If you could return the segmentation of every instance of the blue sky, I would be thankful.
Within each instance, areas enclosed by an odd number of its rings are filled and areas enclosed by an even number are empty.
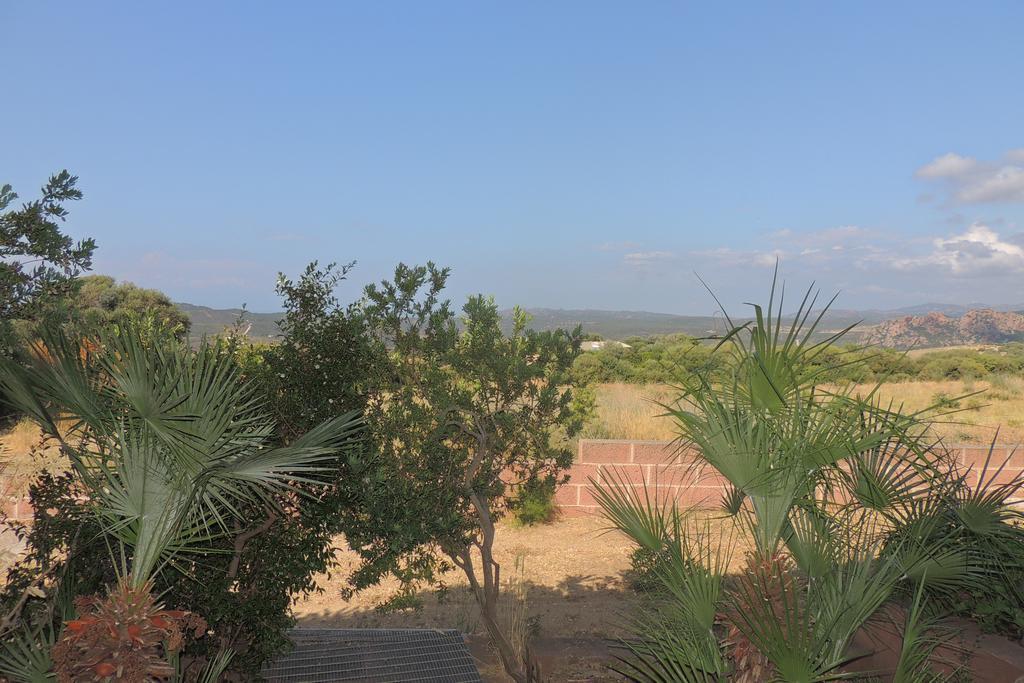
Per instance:
[[[358,285],[385,276],[395,263],[434,261],[452,266],[451,296],[491,292],[502,304],[708,313],[714,306],[693,275],[696,270],[731,304],[762,297],[776,256],[788,281],[842,291],[841,306],[885,308],[928,301],[1024,303],[1024,38],[1023,3],[621,3],[603,2],[469,3],[95,3],[13,1],[0,4],[0,64],[4,65],[0,178],[28,198],[52,171],[65,167],[80,176],[86,199],[74,206],[69,231],[98,239],[97,270],[167,291],[178,301],[276,310],[275,273],[295,274],[311,259],[360,262],[345,296],[356,296]]]

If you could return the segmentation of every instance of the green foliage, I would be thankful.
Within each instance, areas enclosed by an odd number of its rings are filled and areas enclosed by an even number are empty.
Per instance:
[[[961,407],[961,399],[950,395],[944,392],[938,392],[931,399],[932,404],[940,408],[955,409]]]
[[[997,633],[1018,641],[1024,638],[1024,599],[1021,589],[1024,584],[1024,550],[1018,547],[1012,550],[1010,555],[1002,559],[1001,564],[1006,568],[994,581],[981,583],[967,588],[958,597],[952,606],[954,612],[970,618],[981,626],[987,632]]]
[[[197,580],[168,580],[168,587],[178,604],[201,610],[221,639],[238,650],[231,668],[254,675],[266,660],[286,646],[286,632],[295,622],[290,608],[294,596],[318,590],[312,577],[329,569],[334,559],[334,537],[355,528],[357,534],[362,525],[356,505],[368,462],[356,457],[347,457],[334,463],[326,478],[330,485],[313,487],[299,483],[295,488],[317,494],[286,502],[287,515],[253,507],[248,514],[251,522],[218,541],[219,554],[213,554],[188,569]],[[235,357],[245,382],[253,386],[277,425],[274,440],[285,445],[323,421],[364,409],[371,357],[368,339],[357,307],[340,305],[334,293],[351,268],[312,264],[294,281],[280,275],[277,290],[282,299],[281,342],[274,345],[250,344],[236,327],[222,341],[221,350]],[[194,651],[204,655],[214,644],[200,641]]]
[[[407,583],[432,579],[439,568],[454,564],[465,572],[481,609],[482,618],[510,676],[525,681],[529,664],[516,661],[514,649],[497,621],[498,567],[491,552],[497,520],[509,511],[509,505],[524,491],[545,482],[561,483],[574,454],[572,440],[582,427],[584,414],[574,403],[569,370],[580,348],[579,331],[531,331],[526,314],[516,309],[510,334],[502,332],[502,319],[492,298],[470,296],[462,309],[461,327],[449,302],[441,298],[449,271],[430,264],[424,267],[397,266],[393,280],[366,287],[364,311],[374,346],[375,369],[370,386],[367,416],[377,455],[361,489],[363,528],[350,528],[346,539],[364,560],[355,577],[356,588],[374,582],[385,572],[395,573]]]
[[[552,521],[557,513],[557,506],[554,500],[556,487],[554,478],[533,480],[523,485],[516,498],[510,502],[511,516],[514,523],[520,526],[534,526]]]
[[[911,574],[917,576],[927,571],[933,580],[924,582],[928,599],[943,605],[950,611],[973,618],[984,628],[1019,640],[1024,634],[1024,515],[1014,503],[1024,485],[1024,474],[1017,473],[1009,477],[1004,469],[1007,463],[993,462],[991,451],[982,470],[989,473],[975,483],[973,473],[965,473],[950,481],[942,481],[926,504],[915,505],[904,512],[885,540],[889,551],[916,558],[918,566],[911,569]]]
[[[322,268],[313,261],[296,281],[279,274],[276,291],[282,300],[284,314],[278,325],[281,333],[280,344],[255,347],[240,344],[238,348],[248,380],[257,382],[268,397],[268,406],[275,417],[281,439],[286,442],[323,421],[352,410],[363,411],[366,404],[369,378],[374,358],[362,313],[356,305],[342,306],[334,292],[343,283],[354,264],[350,263],[340,268],[333,263]]]
[[[631,338],[626,341],[628,347],[611,344],[599,350],[581,354],[574,363],[573,371],[576,378],[582,383],[627,382],[640,383],[676,383],[696,372],[718,363],[720,359],[712,356],[711,347],[696,338],[681,334],[647,338]]]
[[[40,198],[26,203],[19,208],[10,208],[18,197],[9,184],[0,186],[0,321],[7,322],[18,319],[37,319],[42,308],[74,290],[76,275],[90,268],[95,242],[90,239],[75,242],[60,229],[68,213],[64,203],[81,199],[82,195],[76,186],[78,178],[64,170],[50,178],[42,189]]]
[[[1002,376],[1024,376],[1024,343],[1014,342],[990,348],[937,350],[914,356],[894,349],[835,343],[828,344],[812,359],[806,359],[803,370],[814,374],[820,383],[867,383],[924,380],[934,381],[949,380],[993,379]],[[628,339],[631,348],[612,346],[581,354],[574,364],[573,373],[582,381],[593,383],[619,382],[681,384],[698,375],[724,372],[730,361],[726,355],[713,353],[713,340],[703,340],[683,335]]]
[[[710,529],[697,535],[697,547],[718,547],[698,554],[682,529],[684,514],[671,504],[603,480],[596,496],[611,525],[636,541],[638,557],[669,602],[658,617],[640,620],[623,665],[636,680],[779,680],[812,682],[838,679],[851,659],[848,648],[855,633],[889,602],[917,595],[913,613],[903,632],[907,651],[901,665],[903,680],[944,680],[926,670],[933,627],[924,612],[949,607],[966,592],[977,591],[1019,557],[1022,531],[1010,500],[1022,484],[965,486],[967,479],[929,438],[925,414],[901,414],[868,390],[866,397],[843,388],[824,393],[816,385],[838,366],[852,373],[854,368],[829,350],[846,331],[815,342],[814,296],[807,294],[793,322],[784,326],[774,287],[766,309],[756,306],[753,321],[732,327],[715,349],[729,360],[712,371],[711,365],[682,386],[678,403],[665,407],[678,428],[682,445],[694,445],[700,459],[728,480],[734,493],[723,500],[724,513],[755,541],[744,572],[734,586],[721,584],[731,540],[713,538]],[[694,614],[723,614],[724,633],[691,621]]]
[[[665,589],[659,576],[659,572],[665,569],[667,554],[664,548],[657,550],[638,545],[630,552],[630,571],[628,577],[630,587],[639,592],[655,592]]]
[[[582,418],[575,409],[566,373],[578,350],[578,337],[564,332],[537,332],[527,329],[525,315],[518,314],[512,334],[503,335],[496,304],[481,296],[470,297],[464,307],[461,331],[449,303],[440,298],[449,272],[431,265],[422,268],[397,267],[394,280],[366,287],[365,315],[374,340],[376,364],[367,415],[378,454],[363,491],[367,523],[365,531],[349,539],[365,560],[356,577],[358,587],[374,582],[382,573],[397,570],[400,576],[429,578],[440,560],[424,546],[434,541],[446,553],[459,552],[480,529],[473,510],[474,497],[491,513],[491,523],[507,511],[507,505],[522,489],[553,478],[557,481],[573,457],[570,439],[580,430]]]
[[[68,315],[77,328],[85,332],[99,330],[112,325],[129,323],[136,327],[147,324],[169,332],[180,340],[187,336],[190,326],[190,318],[172,302],[167,295],[157,290],[141,288],[127,282],[117,283],[112,277],[100,275],[80,277],[77,291],[70,296],[64,304],[68,309]]]
[[[115,574],[138,586],[153,578],[167,603],[212,615],[214,627],[238,618],[229,605],[239,593],[236,609],[251,597],[267,598],[240,610],[258,619],[242,629],[249,641],[228,628],[218,632],[221,647],[242,649],[254,667],[282,643],[281,630],[259,631],[269,624],[280,629],[300,570],[299,589],[309,589],[312,567],[296,565],[304,559],[278,537],[261,546],[245,544],[253,527],[262,531],[263,522],[290,519],[306,494],[326,489],[345,472],[339,464],[358,460],[358,443],[353,440],[360,423],[351,412],[323,422],[287,443],[275,442],[274,423],[263,410],[256,383],[244,382],[230,351],[223,344],[202,345],[196,352],[166,334],[149,339],[130,325],[84,346],[58,332],[46,334],[28,358],[0,362],[0,384],[6,399],[35,420],[69,459],[72,474],[62,480],[48,479],[32,492],[37,519],[28,535],[30,556],[12,572],[10,585],[22,585],[45,572],[48,580],[47,599],[68,588],[75,595],[99,592]],[[247,578],[241,571],[265,563],[288,568],[254,590],[240,582]],[[321,565],[330,551],[321,547]]]

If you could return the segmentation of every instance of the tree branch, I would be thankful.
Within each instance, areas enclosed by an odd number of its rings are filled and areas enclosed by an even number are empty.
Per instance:
[[[241,533],[235,537],[233,545],[233,555],[227,570],[226,577],[229,579],[236,579],[240,566],[241,557],[247,543],[254,538],[270,530],[279,517],[276,512],[270,511],[266,520],[257,527],[253,527]]]

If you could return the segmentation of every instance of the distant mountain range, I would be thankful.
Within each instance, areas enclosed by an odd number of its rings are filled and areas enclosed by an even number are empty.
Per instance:
[[[184,303],[175,304],[188,315],[191,321],[190,337],[197,340],[205,336],[210,336],[223,333],[225,329],[234,325],[244,316],[245,323],[250,326],[248,334],[252,339],[260,341],[270,341],[277,337],[279,332],[276,322],[282,318],[283,313],[256,313],[239,309],[214,309],[209,307]]]
[[[1017,315],[1012,311],[1024,311],[1024,304],[1014,306],[988,307],[982,304],[963,305],[932,303],[889,310],[865,310],[831,309],[824,318],[820,330],[821,334],[837,331],[855,323],[860,323],[850,341],[865,341],[893,347],[938,346],[972,343],[995,343],[1017,339],[1018,317],[1024,325],[1024,315]],[[583,309],[532,308],[526,310],[533,318],[531,325],[534,329],[545,330],[582,326],[584,332],[598,334],[606,338],[620,340],[628,338],[680,333],[698,337],[721,333],[726,326],[723,316],[690,316],[640,311],[618,311]],[[225,328],[235,324],[243,313],[242,309],[218,309],[183,303],[178,305],[192,318],[192,338],[222,333]],[[277,325],[282,313],[255,313],[246,311],[243,318],[249,326],[249,336],[255,340],[272,341],[280,335]],[[510,327],[511,312],[506,310],[501,313]]]
[[[530,308],[525,310],[532,316],[531,327],[537,330],[570,329],[580,324],[584,332],[598,334],[606,338],[620,340],[627,338],[678,333],[699,336],[720,332],[725,328],[722,316],[688,316],[640,311],[610,311],[606,310]],[[511,310],[501,311],[504,320],[511,321]]]

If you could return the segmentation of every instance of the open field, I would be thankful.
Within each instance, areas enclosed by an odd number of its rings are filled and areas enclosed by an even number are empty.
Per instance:
[[[1024,377],[995,377],[985,381],[920,381],[885,384],[880,391],[881,396],[908,411],[916,411],[941,402],[947,410],[956,410],[954,414],[942,417],[935,426],[936,433],[949,443],[987,443],[992,441],[998,428],[998,440],[1003,443],[1024,443]],[[665,411],[658,403],[671,403],[676,391],[666,385],[641,385],[614,383],[598,385],[596,418],[586,427],[583,437],[592,438],[669,440],[676,436],[670,419],[659,416]],[[861,386],[865,392],[874,386]],[[966,394],[976,394],[958,400]]]

